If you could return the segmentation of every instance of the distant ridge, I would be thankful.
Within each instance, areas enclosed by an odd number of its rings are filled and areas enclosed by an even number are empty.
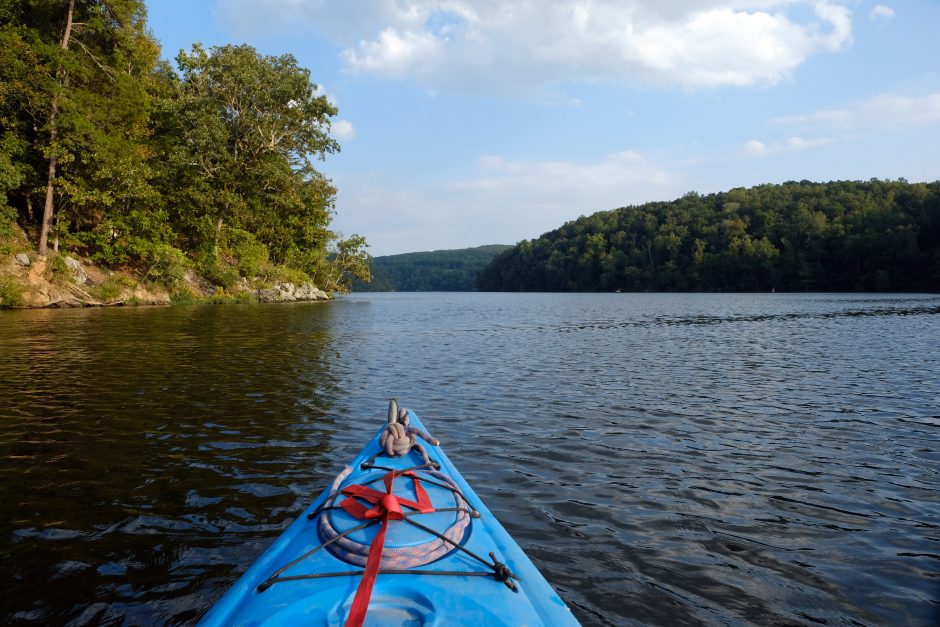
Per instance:
[[[371,283],[353,281],[352,292],[400,291],[474,291],[478,272],[485,267],[499,254],[513,247],[509,245],[495,244],[470,248],[407,253],[394,255],[373,257],[371,267],[373,278]]]
[[[940,181],[928,183],[871,179],[822,183],[806,181],[761,185],[705,195],[691,192],[671,202],[653,202],[584,216],[532,240],[525,240],[500,255],[479,274],[478,288],[485,291],[831,291],[940,291]]]

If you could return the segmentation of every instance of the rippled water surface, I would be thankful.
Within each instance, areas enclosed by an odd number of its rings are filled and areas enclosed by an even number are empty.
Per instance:
[[[585,624],[938,624],[940,608],[940,296],[734,295],[369,294],[327,304],[0,312],[0,624],[185,624],[194,622],[325,485],[381,423],[389,394],[418,411],[459,468]]]

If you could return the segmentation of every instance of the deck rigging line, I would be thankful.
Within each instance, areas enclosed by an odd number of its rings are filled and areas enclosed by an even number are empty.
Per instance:
[[[478,555],[461,544],[472,519],[481,517],[479,511],[473,507],[450,477],[439,472],[440,463],[430,458],[425,448],[416,442],[416,435],[435,445],[439,442],[423,431],[407,426],[407,410],[402,408],[400,412],[393,398],[389,410],[389,421],[380,441],[383,450],[360,465],[361,470],[387,470],[385,474],[362,483],[340,487],[352,472],[352,467],[346,467],[334,480],[328,497],[307,517],[309,521],[319,517],[318,528],[323,543],[278,569],[256,588],[260,594],[276,583],[341,576],[362,576],[346,622],[346,627],[357,627],[363,625],[376,575],[492,576],[513,591],[519,591],[516,582],[519,578],[490,551],[489,560]],[[326,547],[339,559],[365,568],[363,570],[295,575],[284,575],[290,568]],[[436,538],[419,546],[384,548],[386,532],[391,521],[401,521],[425,532]],[[487,571],[444,571],[424,570],[419,568],[443,557],[455,550],[459,550],[487,567]],[[416,516],[447,511],[457,512],[456,521],[442,533],[412,519]],[[400,470],[372,463],[380,456],[401,457],[415,451],[422,456],[424,463]],[[447,489],[453,493],[456,506],[435,509],[421,483]],[[334,528],[329,517],[321,514],[341,508],[355,518],[366,522],[341,532]],[[393,494],[394,481],[401,477],[412,479],[416,500],[407,499]],[[376,524],[381,524],[379,531],[369,544],[352,541],[348,535]],[[368,485],[380,480],[384,483],[385,491],[374,489]],[[334,504],[339,496],[347,497],[338,505]]]

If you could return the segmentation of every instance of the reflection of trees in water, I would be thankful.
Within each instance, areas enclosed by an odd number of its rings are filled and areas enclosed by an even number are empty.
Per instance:
[[[12,586],[4,596],[12,601],[0,616],[27,610],[39,621],[57,615],[73,619],[87,609],[96,621],[122,616],[142,622],[191,619],[238,574],[233,565],[247,565],[320,489],[334,463],[324,455],[335,427],[331,412],[335,391],[330,304],[15,312],[0,319],[0,347],[5,357],[0,364],[0,508],[5,512],[0,533],[16,539],[8,555],[0,559],[0,569]],[[54,583],[37,595],[36,582],[53,579]]]

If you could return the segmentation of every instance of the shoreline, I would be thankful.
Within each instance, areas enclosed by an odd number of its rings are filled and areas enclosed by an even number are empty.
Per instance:
[[[188,304],[252,304],[329,301],[333,297],[309,282],[294,283],[287,281],[266,282],[259,279],[250,280],[244,277],[232,288],[224,289],[211,283],[206,279],[190,271],[173,287],[151,283],[126,271],[112,271],[65,254],[57,254],[41,257],[33,252],[27,254],[21,252],[0,257],[0,309],[56,309],[133,306],[164,306]]]

